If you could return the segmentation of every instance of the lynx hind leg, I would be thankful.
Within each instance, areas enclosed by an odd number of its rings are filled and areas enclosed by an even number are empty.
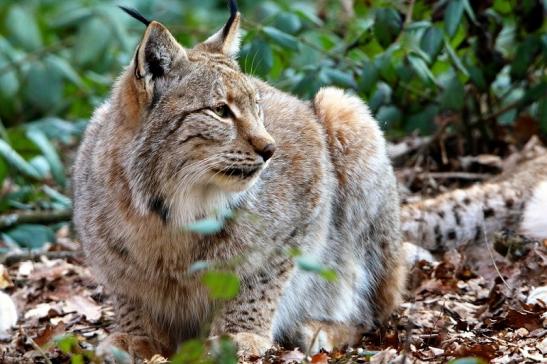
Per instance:
[[[345,325],[336,323],[320,321],[309,321],[304,324],[301,333],[301,346],[300,350],[314,354],[318,352],[322,349],[329,352],[336,348],[341,348],[345,346],[353,346],[359,343],[364,332],[366,331],[364,327],[358,326]]]
[[[403,298],[406,291],[407,282],[408,274],[407,276],[408,267],[404,251],[402,251],[388,258],[387,266],[390,267],[379,275],[379,279],[376,286],[376,291],[372,299],[372,305],[376,316],[375,320],[377,324],[383,324],[388,320],[395,309],[403,302]]]
[[[337,222],[337,231],[341,241],[350,242],[357,262],[364,262],[369,282],[363,282],[363,296],[368,297],[360,312],[363,323],[375,322],[380,323],[386,320],[401,301],[406,282],[406,264],[401,242],[399,217],[400,213],[396,182],[391,163],[387,155],[385,141],[382,131],[366,105],[357,97],[335,88],[324,88],[318,92],[314,101],[315,111],[326,130],[331,156],[338,181],[337,195],[335,199],[337,205],[333,213]]]

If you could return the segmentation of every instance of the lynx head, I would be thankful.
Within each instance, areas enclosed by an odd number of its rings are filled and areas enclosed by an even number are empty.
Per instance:
[[[155,21],[149,21],[133,10],[123,9],[148,26],[130,64],[113,93],[117,95],[126,117],[127,129],[133,133],[127,162],[125,167],[129,176],[132,198],[141,213],[158,213],[166,223],[184,224],[222,209],[245,194],[257,180],[275,151],[275,142],[264,128],[260,97],[251,79],[241,72],[235,59],[238,53],[240,16],[234,1],[230,1],[231,15],[227,23],[208,39],[191,49],[182,47],[163,25]]]

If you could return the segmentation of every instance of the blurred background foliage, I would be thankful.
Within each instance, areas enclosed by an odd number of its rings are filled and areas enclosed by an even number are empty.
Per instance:
[[[240,0],[244,32],[239,62],[244,71],[269,81],[272,85],[308,99],[322,86],[335,85],[351,90],[366,100],[389,137],[395,139],[416,132],[428,135],[443,130],[459,136],[461,153],[494,151],[499,139],[517,143],[520,135],[547,134],[546,62],[547,50],[546,0],[420,0],[400,1],[378,0],[325,0],[321,1],[299,0],[262,1]],[[107,96],[114,79],[128,63],[144,29],[115,6],[118,2],[94,0],[0,0],[0,214],[1,248],[37,248],[55,240],[55,233],[70,216],[69,167],[79,139],[92,112]],[[182,44],[189,47],[211,34],[224,23],[229,13],[224,0],[125,0],[119,3],[137,8],[148,17],[165,23]]]

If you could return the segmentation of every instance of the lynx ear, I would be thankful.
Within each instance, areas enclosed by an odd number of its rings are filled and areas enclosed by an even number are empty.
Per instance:
[[[239,51],[240,41],[239,26],[240,28],[240,12],[239,14],[236,0],[229,0],[230,13],[230,17],[225,25],[217,32],[210,37],[199,46],[211,52],[222,53],[230,57],[236,57]]]
[[[163,25],[155,21],[151,21],[148,25],[142,40],[137,51],[135,62],[135,74],[138,79],[145,78],[149,78],[154,79],[162,76],[168,73],[175,63],[183,59],[187,59],[186,53],[183,48]]]

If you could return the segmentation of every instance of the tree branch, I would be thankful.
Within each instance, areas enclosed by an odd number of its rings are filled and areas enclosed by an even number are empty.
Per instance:
[[[0,230],[7,229],[20,224],[31,224],[35,223],[44,224],[50,224],[70,220],[72,217],[72,210],[68,209],[63,210],[41,211],[31,211],[17,212],[1,215],[0,216]]]

